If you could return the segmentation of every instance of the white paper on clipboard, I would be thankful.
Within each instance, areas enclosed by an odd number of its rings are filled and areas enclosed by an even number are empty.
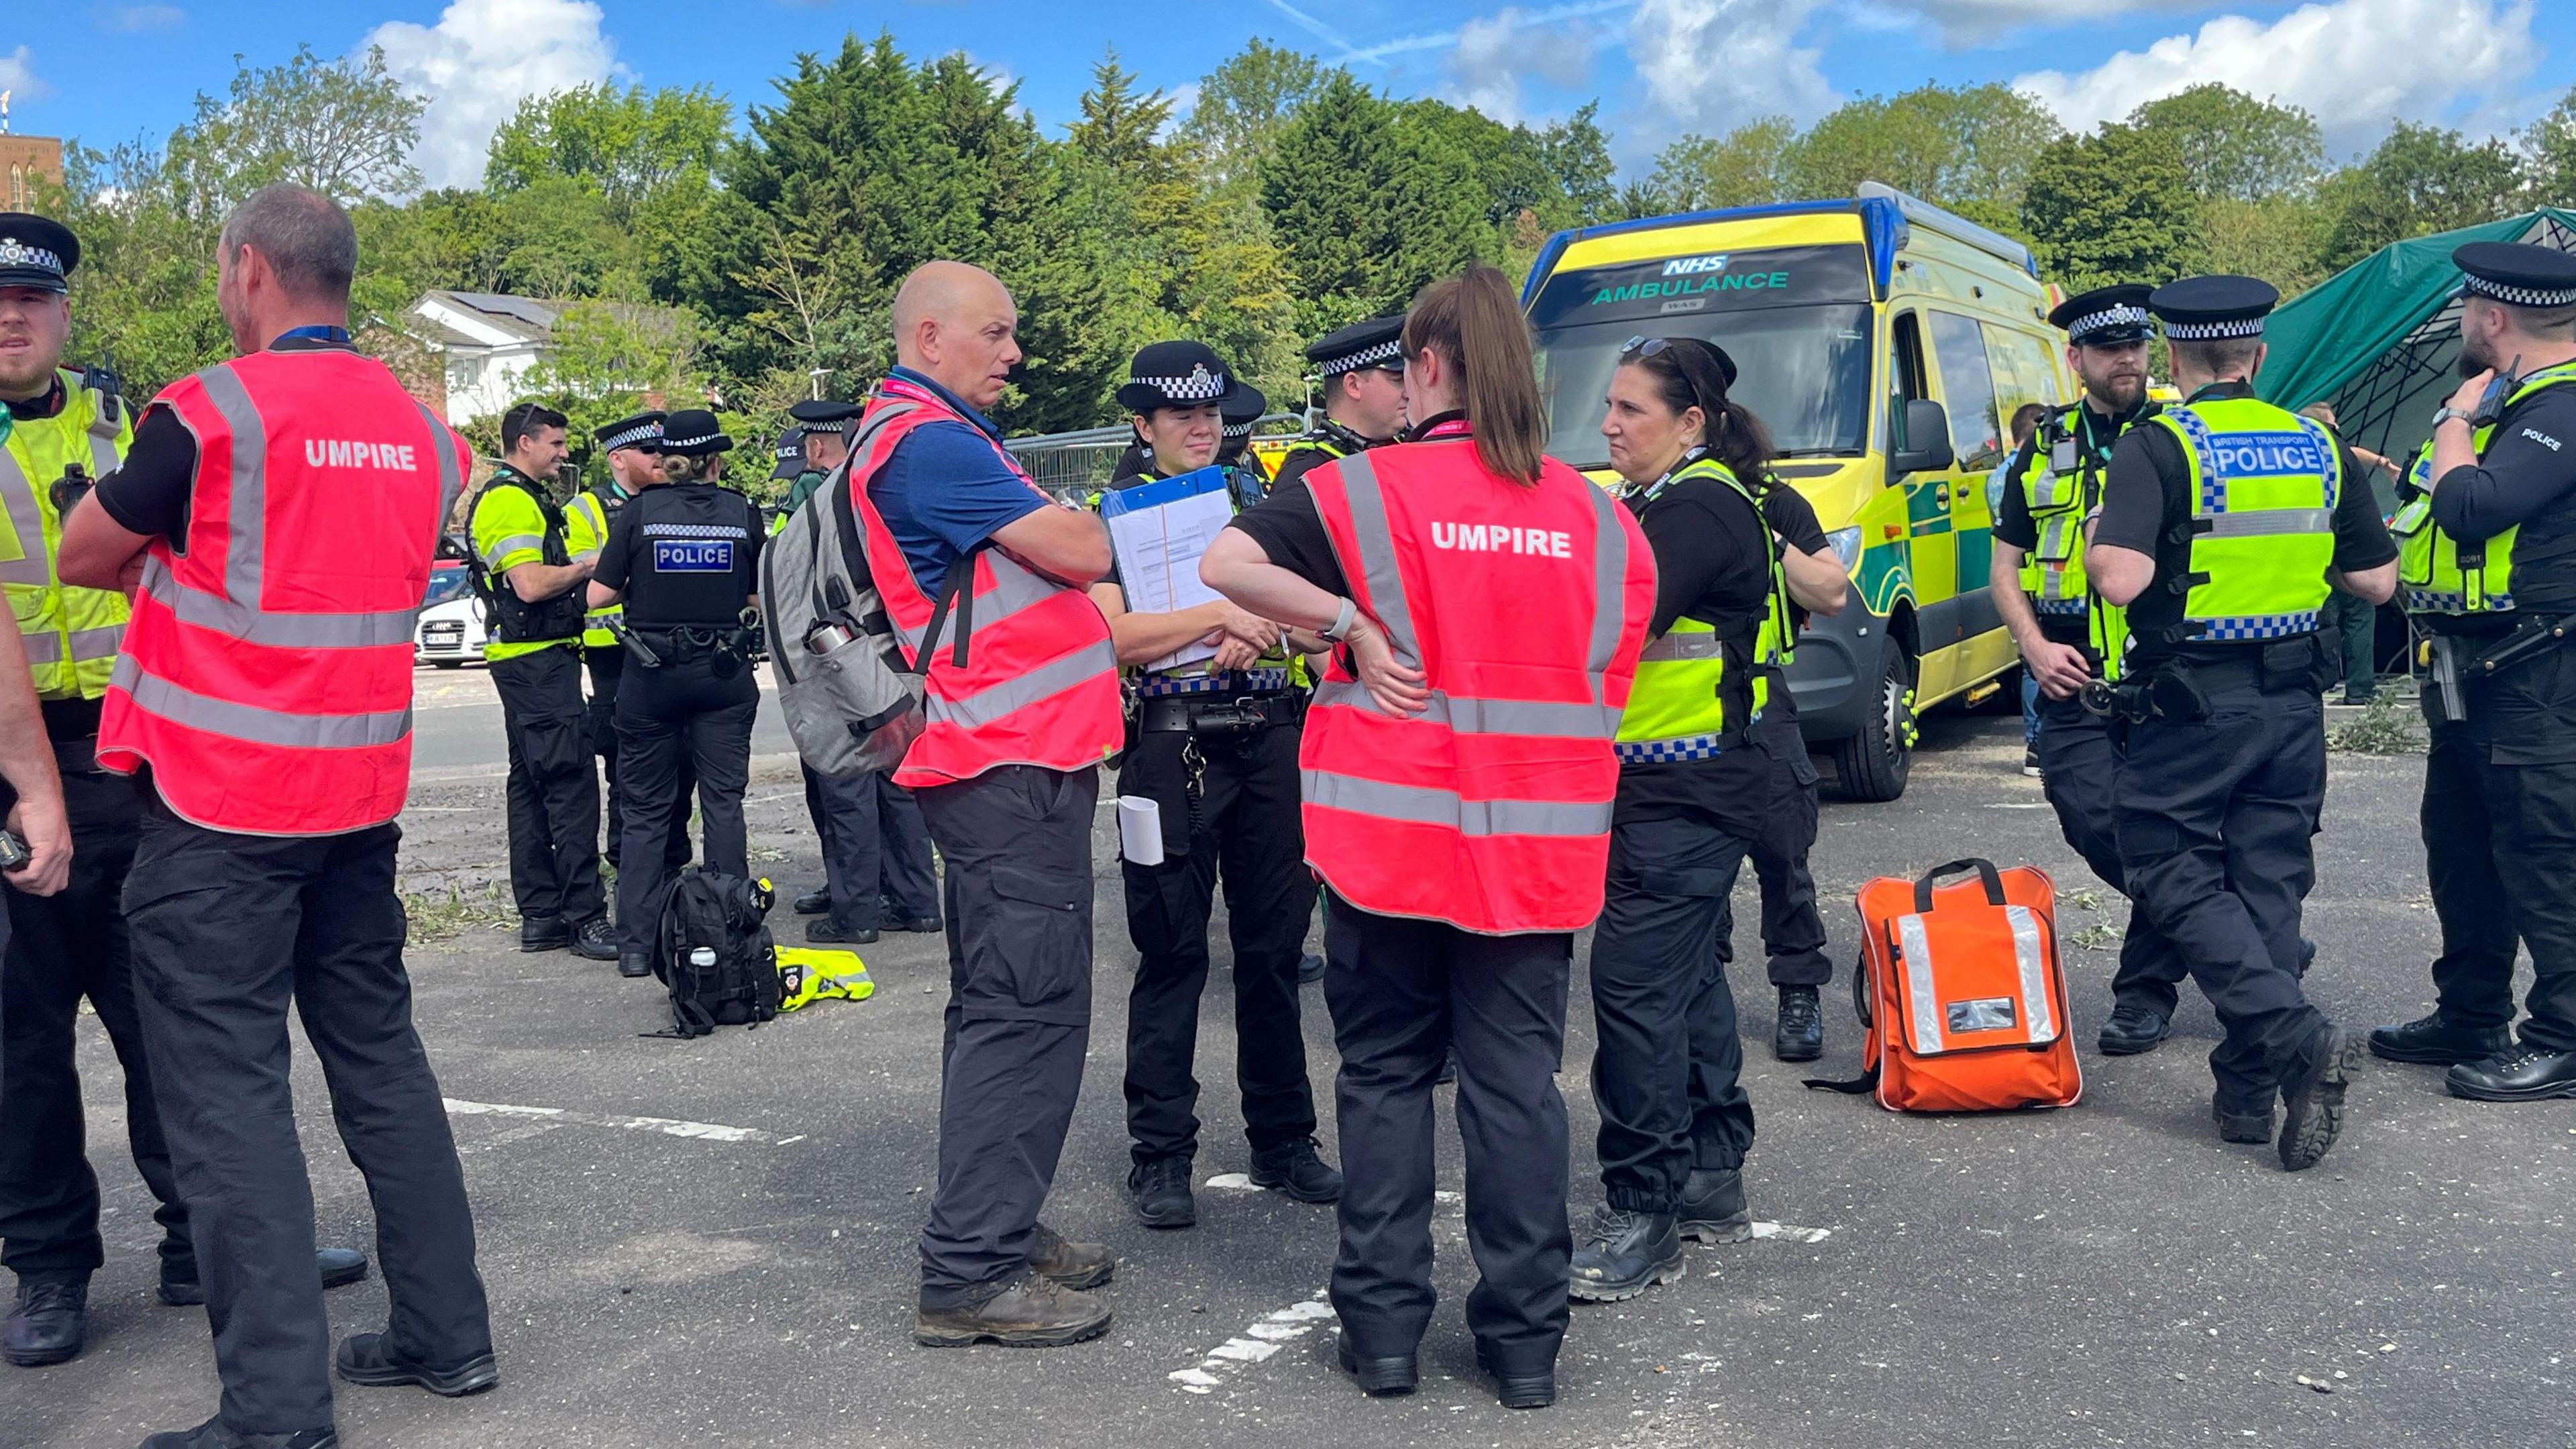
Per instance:
[[[1128,611],[1140,613],[1171,613],[1194,608],[1221,598],[1199,580],[1199,560],[1234,515],[1223,468],[1211,467],[1186,474],[1103,493],[1101,511],[1110,535]],[[1170,670],[1214,657],[1217,647],[1195,641],[1144,666],[1150,671]]]

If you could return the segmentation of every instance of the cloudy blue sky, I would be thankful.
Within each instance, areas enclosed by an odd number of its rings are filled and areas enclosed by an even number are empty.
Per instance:
[[[2367,147],[2395,116],[2504,135],[2545,110],[2576,75],[2576,4],[2568,0],[2218,0],[1532,0],[1234,0],[1166,6],[1050,0],[853,1],[849,0],[419,0],[415,3],[29,0],[12,11],[48,17],[0,39],[0,87],[14,90],[14,130],[105,142],[167,133],[199,90],[221,91],[236,53],[268,65],[307,42],[326,56],[382,47],[395,71],[432,100],[417,161],[434,185],[476,182],[490,131],[524,95],[602,79],[658,85],[708,83],[742,104],[763,102],[794,54],[887,29],[916,56],[958,50],[1019,82],[1022,101],[1050,128],[1069,120],[1091,63],[1111,44],[1146,81],[1188,100],[1200,75],[1251,36],[1309,50],[1396,94],[1445,96],[1506,119],[1547,120],[1597,96],[1623,162],[1635,166],[1671,137],[1781,111],[1806,120],[1853,96],[1939,82],[2008,81],[2040,96],[2072,126],[2123,115],[2140,100],[2209,79],[2301,104],[2318,116],[2338,154]]]

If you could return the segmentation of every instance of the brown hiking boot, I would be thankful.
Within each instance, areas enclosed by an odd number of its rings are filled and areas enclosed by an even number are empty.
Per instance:
[[[1042,1222],[1036,1225],[1028,1261],[1031,1269],[1067,1289],[1089,1290],[1107,1283],[1114,1274],[1116,1260],[1104,1244],[1069,1242]]]
[[[961,1347],[988,1342],[1007,1347],[1052,1347],[1078,1343],[1104,1334],[1112,1319],[1111,1309],[1093,1297],[1060,1285],[1040,1273],[1029,1272],[1005,1281],[998,1290],[978,1303],[943,1309],[919,1308],[914,1336],[917,1344],[927,1347]]]

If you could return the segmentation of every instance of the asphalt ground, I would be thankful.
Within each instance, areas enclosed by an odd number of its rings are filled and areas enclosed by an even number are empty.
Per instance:
[[[452,1403],[416,1390],[340,1389],[339,1420],[349,1446],[1203,1445],[1224,1442],[1445,1446],[2320,1445],[2508,1448],[2576,1443],[2569,1202],[2576,1193],[2576,1107],[2471,1105],[2444,1095],[2438,1070],[2370,1063],[2339,1146],[2313,1172],[2283,1174],[2270,1148],[2220,1145],[2207,1115],[2215,1021],[2188,990],[2175,1039],[2141,1058],[2094,1055],[2112,961],[2121,908],[2062,843],[2008,717],[1948,714],[1929,719],[1910,791],[1892,806],[1828,804],[1814,862],[1838,965],[1821,1064],[1778,1065],[1747,875],[1734,973],[1761,1131],[1747,1173],[1761,1238],[1689,1251],[1687,1277],[1622,1306],[1576,1306],[1552,1410],[1504,1412],[1477,1374],[1458,1306],[1473,1279],[1453,1196],[1436,1217],[1441,1300],[1412,1399],[1365,1400],[1331,1364],[1331,1318],[1319,1301],[1336,1241],[1332,1213],[1255,1191],[1203,1186],[1195,1230],[1150,1233],[1126,1209],[1119,1077],[1129,968],[1108,817],[1095,839],[1102,884],[1091,1064],[1047,1220],[1119,1253],[1109,1335],[1073,1349],[927,1351],[909,1342],[917,1233],[932,1176],[944,949],[937,936],[901,935],[865,952],[878,994],[689,1043],[646,1037],[666,1021],[656,988],[562,953],[528,955],[491,919],[411,952],[419,1025],[441,1077],[472,1193],[504,1379],[493,1393]],[[1858,885],[1974,852],[2056,873],[2087,1093],[2070,1111],[1970,1118],[1899,1117],[1858,1099],[1801,1090],[1800,1077],[1856,1075],[1860,1040],[1846,992]],[[65,1367],[0,1371],[0,1446],[119,1446],[210,1414],[217,1394],[202,1312],[154,1305],[149,1200],[123,1155],[118,1071],[93,1021],[81,1049],[112,1259],[93,1284],[90,1350]],[[2356,1027],[2420,1013],[2435,936],[2414,820],[2421,757],[2335,756],[2310,917],[2313,998]],[[455,925],[502,873],[501,778],[469,736],[498,740],[464,676],[422,676],[449,693],[420,716],[425,767],[405,820],[407,885],[467,904],[417,916]],[[763,750],[750,799],[755,858],[788,896],[820,879],[791,759]],[[307,1055],[297,1077],[323,1242],[368,1244],[372,1219]],[[1204,1008],[1201,1183],[1246,1167],[1222,972]],[[1577,980],[1567,1051],[1578,1223],[1595,1198],[1589,999]],[[1332,1045],[1319,991],[1307,989],[1305,1030],[1330,1154]],[[383,1286],[374,1279],[328,1298],[337,1333],[382,1327]],[[1455,1132],[1443,1130],[1443,1190],[1460,1185]]]

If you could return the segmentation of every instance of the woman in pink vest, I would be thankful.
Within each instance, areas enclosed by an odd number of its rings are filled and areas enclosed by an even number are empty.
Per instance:
[[[1235,520],[1204,557],[1202,579],[1249,612],[1317,632],[1339,646],[1312,702],[1300,759],[1307,860],[1330,890],[1326,991],[1342,1059],[1336,1104],[1346,1183],[1332,1287],[1343,1364],[1370,1394],[1406,1394],[1417,1384],[1416,1348],[1432,1313],[1433,1081],[1453,1043],[1458,1061],[1458,1121],[1466,1155],[1466,1229],[1483,1279],[1466,1304],[1479,1359],[1508,1407],[1549,1405],[1568,1308],[1568,1120],[1552,1078],[1561,1061],[1572,936],[1600,913],[1617,768],[1611,747],[1654,601],[1653,559],[1632,517],[1542,447],[1546,426],[1525,322],[1501,273],[1481,266],[1425,289],[1402,335],[1410,441],[1322,465]]]

